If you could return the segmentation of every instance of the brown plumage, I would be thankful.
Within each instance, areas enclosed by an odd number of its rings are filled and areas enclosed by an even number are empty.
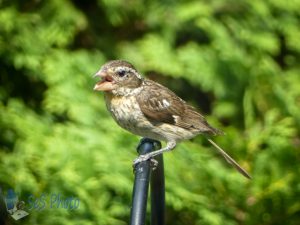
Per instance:
[[[145,80],[143,86],[143,90],[136,98],[139,105],[141,109],[144,114],[149,120],[154,122],[156,121],[163,122],[177,126],[198,133],[204,133],[214,135],[223,133],[222,132],[210,126],[202,115],[196,111],[193,107],[189,105],[175,94],[167,88],[153,81],[149,80]]]
[[[100,91],[104,91],[106,104],[108,109],[116,122],[125,129],[137,135],[167,142],[166,147],[139,157],[135,160],[135,164],[167,151],[174,149],[177,143],[183,140],[192,138],[199,134],[205,135],[210,143],[222,154],[224,158],[246,177],[250,179],[250,175],[243,169],[224,151],[207,136],[212,135],[219,135],[223,132],[210,126],[204,117],[192,107],[179,97],[173,92],[167,88],[151,80],[145,79],[139,74],[132,64],[121,60],[116,60],[108,62],[94,75],[103,78],[95,85],[94,90]]]

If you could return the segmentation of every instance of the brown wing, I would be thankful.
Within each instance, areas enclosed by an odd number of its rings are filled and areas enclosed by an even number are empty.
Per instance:
[[[217,134],[220,132],[218,130],[211,127],[207,122],[203,116],[199,113],[191,106],[190,106],[169,89],[153,81],[149,80],[144,80],[144,87],[137,97],[137,100],[140,107],[145,116],[151,121],[156,122],[162,122],[171,124],[187,129],[195,129],[205,133],[212,134]]]

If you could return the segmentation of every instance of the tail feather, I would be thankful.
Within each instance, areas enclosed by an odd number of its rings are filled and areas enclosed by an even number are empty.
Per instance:
[[[218,151],[226,160],[229,164],[233,165],[237,170],[239,172],[244,176],[249,179],[253,179],[252,178],[248,173],[246,170],[245,170],[232,158],[220,147],[213,141],[209,138],[207,138],[207,139]]]

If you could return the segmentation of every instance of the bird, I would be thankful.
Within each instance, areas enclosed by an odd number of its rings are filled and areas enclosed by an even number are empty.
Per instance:
[[[128,131],[136,135],[152,139],[166,142],[166,147],[157,150],[140,156],[134,160],[134,165],[163,153],[173,150],[179,142],[193,138],[201,134],[217,149],[219,153],[245,177],[251,179],[249,173],[244,169],[230,156],[210,138],[211,136],[222,135],[222,131],[211,126],[204,117],[192,106],[187,103],[168,88],[154,81],[144,78],[132,64],[124,60],[112,60],[105,63],[94,76],[101,79],[94,85],[94,90],[104,92],[105,103],[108,110],[118,125]]]

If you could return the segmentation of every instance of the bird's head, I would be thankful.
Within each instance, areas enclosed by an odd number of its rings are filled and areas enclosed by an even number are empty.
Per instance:
[[[102,66],[100,70],[95,74],[95,77],[99,77],[102,79],[94,85],[94,90],[99,91],[110,92],[115,95],[124,95],[128,94],[134,90],[134,89],[139,87],[142,83],[143,78],[141,76],[137,71],[132,64],[122,60],[114,60],[108,62]]]

